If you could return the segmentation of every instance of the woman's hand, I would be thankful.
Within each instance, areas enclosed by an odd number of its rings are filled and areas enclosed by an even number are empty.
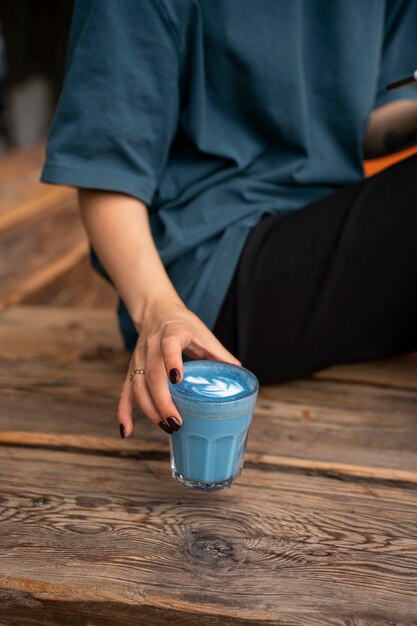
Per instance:
[[[134,401],[141,410],[155,425],[159,425],[164,431],[170,434],[181,427],[182,418],[171,398],[167,377],[175,384],[183,379],[183,367],[182,352],[196,359],[209,359],[228,362],[239,366],[243,364],[227,350],[196,314],[177,301],[166,304],[157,304],[148,309],[138,330],[139,338],[131,359],[119,402],[118,415],[121,437],[129,436],[133,429],[132,417]],[[145,374],[138,374],[129,379],[129,372],[141,368],[145,369]]]
[[[242,365],[219,341],[198,317],[185,306],[169,277],[153,238],[147,205],[132,195],[110,191],[79,188],[79,201],[82,220],[91,244],[127,309],[138,331],[139,338],[132,356],[120,399],[118,413],[121,437],[128,436],[132,433],[132,418],[134,402],[153,423],[158,424],[169,433],[178,428],[175,417],[181,425],[182,419],[171,398],[168,383],[169,374],[173,383],[181,381],[183,374],[182,352],[195,359],[211,359]],[[129,374],[135,369],[144,369],[146,373],[134,375],[130,381]]]

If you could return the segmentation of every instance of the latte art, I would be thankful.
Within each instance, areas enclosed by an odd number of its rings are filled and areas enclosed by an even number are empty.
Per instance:
[[[221,412],[211,413],[210,404],[228,404],[228,410],[234,410],[235,405],[241,404],[245,398],[253,395],[259,389],[259,384],[255,375],[243,367],[221,361],[205,360],[192,360],[184,362],[184,376],[178,384],[173,384],[168,376],[168,383],[172,398],[181,405],[190,403],[193,410],[197,410],[196,404],[200,404],[200,417],[205,410],[210,414],[210,419],[221,419]],[[185,411],[189,410],[185,407]]]
[[[207,377],[187,375],[183,378],[184,382],[189,383],[189,387],[195,394],[212,397],[229,397],[241,393],[245,388],[235,380],[224,376]]]

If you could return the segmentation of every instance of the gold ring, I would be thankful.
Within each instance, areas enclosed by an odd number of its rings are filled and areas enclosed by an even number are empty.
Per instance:
[[[130,381],[131,381],[133,377],[137,374],[145,374],[145,369],[141,369],[143,368],[139,369],[134,369],[129,375]]]

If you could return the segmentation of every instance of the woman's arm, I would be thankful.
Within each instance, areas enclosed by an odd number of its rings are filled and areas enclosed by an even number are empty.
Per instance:
[[[372,112],[368,122],[363,143],[364,158],[369,159],[381,157],[399,151],[404,150],[416,144],[417,144],[417,102],[413,100],[398,100],[379,107]]]
[[[89,189],[78,189],[78,194],[81,217],[89,239],[99,259],[125,304],[139,333],[144,322],[156,308],[173,305],[184,306],[166,272],[155,245],[149,223],[148,210],[145,204],[132,196],[121,193]]]
[[[153,239],[146,205],[132,196],[120,193],[82,188],[78,190],[81,217],[93,248],[124,302],[139,333],[139,338],[129,364],[128,373],[139,368],[145,369],[145,375],[138,374],[131,379],[126,375],[119,403],[118,416],[121,437],[130,435],[133,428],[132,420],[134,400],[151,421],[170,434],[179,428],[182,423],[182,418],[172,400],[168,385],[168,375],[173,383],[178,383],[183,377],[183,367],[182,352],[194,358],[219,360],[241,365],[240,361],[227,350],[204,323],[183,303],[166,273]]]

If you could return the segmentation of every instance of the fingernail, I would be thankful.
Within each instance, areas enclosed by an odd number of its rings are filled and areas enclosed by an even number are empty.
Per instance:
[[[166,421],[173,430],[173,431],[177,431],[179,430],[181,426],[181,422],[174,416],[169,416]]]
[[[119,430],[121,438],[125,438],[125,429],[123,424],[120,424],[119,426]]]
[[[172,434],[173,432],[173,431],[162,419],[159,423],[160,428],[169,434]]]
[[[178,369],[174,368],[170,370],[169,374],[170,380],[172,384],[176,384],[179,382],[180,378],[180,373]]]

